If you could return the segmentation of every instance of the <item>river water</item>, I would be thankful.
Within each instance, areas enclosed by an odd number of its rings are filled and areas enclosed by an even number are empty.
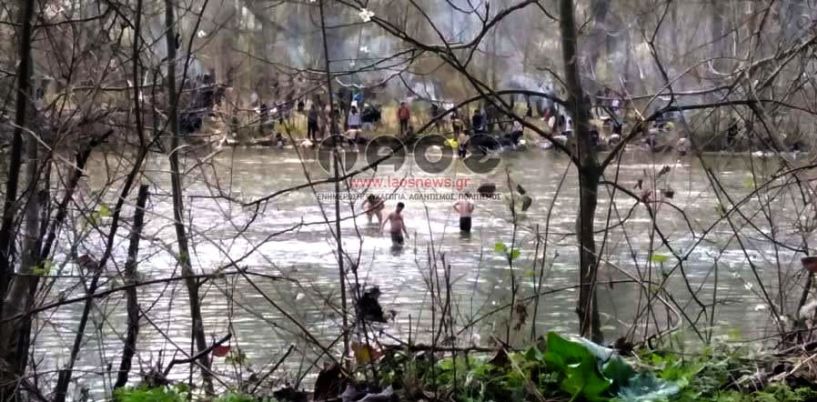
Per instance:
[[[577,250],[573,235],[578,202],[576,175],[567,158],[554,152],[530,150],[505,154],[499,167],[490,174],[472,174],[457,160],[442,174],[423,173],[413,162],[396,172],[388,166],[356,177],[383,179],[350,183],[352,194],[375,192],[388,195],[387,209],[391,211],[398,200],[406,203],[404,215],[411,235],[402,251],[391,250],[390,240],[363,216],[355,217],[347,201],[341,202],[343,246],[361,284],[380,287],[383,309],[395,311],[394,320],[382,326],[382,340],[393,343],[392,337],[426,343],[439,311],[432,315],[429,276],[432,257],[437,258],[440,275],[449,267],[453,314],[460,344],[490,345],[494,336],[505,341],[509,310],[489,314],[511,301],[512,272],[527,314],[519,329],[510,331],[510,342],[519,345],[530,337],[534,309],[531,300],[540,271],[543,240],[547,226],[547,249],[536,323],[537,335],[549,331],[576,332]],[[328,176],[315,161],[292,150],[228,149],[214,156],[186,157],[185,199],[193,246],[191,259],[197,273],[226,272],[224,276],[207,280],[200,289],[207,336],[216,339],[233,332],[232,351],[241,350],[247,363],[260,372],[272,366],[290,343],[297,348],[273,377],[281,381],[297,382],[319,352],[304,341],[303,327],[326,347],[337,347],[340,328],[337,247],[325,219],[334,219],[333,185],[297,190],[275,197],[258,210],[229,201],[226,197],[247,202],[305,182],[305,171],[314,181]],[[639,335],[678,324],[683,338],[695,343],[699,337],[677,313],[682,310],[704,336],[712,326],[714,336],[727,340],[752,340],[768,335],[773,328],[769,307],[763,302],[761,286],[751,268],[751,260],[771,298],[779,301],[778,280],[803,283],[798,253],[780,248],[776,250],[764,235],[771,230],[768,222],[756,216],[758,202],[752,198],[732,220],[742,235],[738,242],[726,220],[712,226],[721,214],[718,200],[699,160],[633,150],[608,169],[605,177],[635,192],[639,178],[648,189],[656,173],[667,165],[671,170],[656,180],[656,188],[673,188],[672,205],[657,204],[657,225],[675,251],[688,255],[682,270],[671,270],[677,263],[654,231],[648,212],[619,190],[611,207],[609,186],[601,189],[596,226],[614,228],[596,238],[603,247],[598,298],[605,338],[612,340],[633,330]],[[181,358],[190,350],[188,296],[180,280],[141,287],[139,293],[143,316],[134,368],[146,371],[159,360]],[[93,395],[103,395],[118,367],[125,327],[125,301],[118,294],[96,301],[75,376],[80,385],[93,388]],[[143,182],[152,186],[138,269],[143,281],[178,275],[166,158],[157,156],[149,161]],[[63,365],[68,355],[82,307],[78,302],[39,315],[33,358],[44,371]],[[778,163],[744,157],[716,156],[705,159],[734,203],[753,189],[751,167],[766,174]],[[451,197],[485,182],[497,183],[499,197],[477,200],[471,236],[460,236]],[[98,154],[89,168],[87,203],[109,182],[122,185],[122,156]],[[669,273],[665,286],[676,314],[659,302],[647,326],[632,324],[652,288],[625,282],[635,277],[660,281]],[[797,214],[795,202],[781,195],[772,208],[778,240],[799,245],[793,224],[784,223]],[[516,226],[509,208],[508,176],[534,198],[530,210],[518,213]],[[83,286],[67,263],[47,298],[84,293]],[[127,245],[127,224],[104,278],[103,289],[122,285],[115,272],[123,267]],[[101,235],[91,232],[82,242],[79,252],[98,253],[102,246]],[[225,358],[215,358],[215,370],[226,378],[241,375]],[[496,251],[497,242],[520,251],[511,266],[504,254]],[[782,303],[789,305],[799,297],[800,287],[791,284]],[[395,178],[415,178],[411,187],[392,185]],[[186,376],[188,366],[180,365],[172,373],[177,380]],[[706,315],[690,295],[690,289],[707,308]],[[64,234],[69,241],[83,234],[73,232]],[[246,275],[235,274],[235,266],[246,268]],[[750,215],[758,230],[745,225]],[[511,325],[518,325],[521,317],[517,312]],[[559,196],[553,200],[564,174]],[[111,204],[111,193],[101,192]]]

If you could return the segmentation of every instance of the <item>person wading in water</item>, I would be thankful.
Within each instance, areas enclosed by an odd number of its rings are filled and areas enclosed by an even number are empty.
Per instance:
[[[472,214],[474,210],[475,206],[471,198],[471,194],[466,192],[463,199],[458,200],[453,206],[454,210],[459,213],[460,217],[459,225],[461,233],[470,233],[471,228],[472,224]]]
[[[366,198],[364,202],[362,207],[363,207],[368,218],[368,223],[371,224],[373,216],[377,216],[378,220],[378,224],[382,226],[383,222],[383,212],[385,205],[383,200],[378,196],[373,194],[369,194]]]
[[[408,233],[404,223],[404,218],[401,213],[405,206],[402,202],[399,202],[396,207],[395,211],[389,214],[386,220],[381,223],[381,234],[387,222],[390,224],[390,231],[392,242],[394,247],[401,247],[404,243],[404,236],[408,238]]]

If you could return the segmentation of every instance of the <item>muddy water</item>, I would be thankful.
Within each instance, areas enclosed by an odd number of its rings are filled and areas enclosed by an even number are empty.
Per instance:
[[[526,318],[517,313],[512,320],[511,343],[530,339],[532,321],[538,334],[548,331],[576,332],[577,252],[573,235],[578,197],[576,176],[565,156],[533,150],[505,155],[501,164],[492,174],[472,174],[458,161],[442,174],[425,174],[412,162],[396,172],[387,166],[360,178],[382,179],[350,183],[352,195],[376,192],[388,196],[387,210],[402,200],[410,236],[403,250],[392,250],[391,241],[363,216],[354,217],[348,201],[341,202],[342,231],[345,265],[355,267],[359,284],[380,287],[382,305],[396,314],[393,321],[383,326],[384,340],[391,336],[423,342],[429,339],[429,329],[439,318],[439,304],[433,311],[428,279],[433,261],[449,270],[453,313],[462,343],[490,344],[494,335],[504,340],[510,313],[498,308],[511,302],[513,285],[517,288],[516,300],[525,300]],[[337,347],[340,328],[337,247],[325,218],[334,219],[333,186],[299,190],[280,195],[256,209],[229,202],[224,196],[247,202],[305,182],[305,171],[314,181],[328,176],[311,158],[302,163],[295,150],[229,149],[197,166],[195,158],[187,158],[186,194],[187,222],[192,228],[192,263],[198,273],[227,273],[202,284],[201,293],[206,332],[214,339],[233,332],[232,351],[239,349],[255,371],[271,367],[290,343],[297,347],[275,378],[296,382],[320,350],[304,342],[303,327],[326,347]],[[683,266],[688,284],[672,258],[662,261],[669,253],[652,227],[648,212],[619,190],[610,204],[611,188],[601,188],[596,227],[613,226],[607,235],[597,235],[604,261],[600,270],[599,305],[606,337],[610,340],[634,330],[638,334],[681,324],[686,340],[698,337],[680,317],[681,311],[703,332],[714,325],[716,337],[750,339],[765,336],[772,327],[769,310],[762,302],[760,286],[728,222],[713,225],[719,217],[719,204],[699,161],[633,151],[608,170],[606,177],[637,193],[638,180],[647,189],[654,174],[667,164],[672,170],[657,180],[657,188],[673,188],[673,207],[658,206],[658,227],[675,251],[689,254]],[[140,303],[144,313],[134,368],[147,370],[158,361],[184,357],[190,349],[187,295],[181,281],[140,287]],[[96,302],[76,377],[79,384],[93,388],[95,395],[103,395],[118,367],[125,325],[124,299],[115,295]],[[171,217],[169,177],[165,158],[151,159],[144,180],[152,189],[139,269],[143,281],[179,275]],[[736,215],[733,223],[741,230],[741,240],[771,297],[778,301],[777,279],[800,280],[799,257],[787,249],[775,250],[762,233],[769,232],[769,224],[756,218],[757,231]],[[62,365],[69,353],[81,307],[79,302],[39,316],[35,358],[43,371]],[[768,172],[774,164],[729,156],[706,159],[734,201],[752,189],[750,166]],[[450,198],[464,191],[472,191],[482,182],[496,182],[501,196],[477,201],[471,236],[460,236]],[[647,326],[632,327],[633,318],[644,309],[647,289],[625,282],[637,276],[659,283],[669,273],[665,286],[674,299],[671,309],[658,303]],[[99,155],[90,169],[89,189],[101,189],[107,181],[121,184],[120,157]],[[785,221],[793,215],[789,196],[773,207],[778,239],[797,246],[799,241]],[[509,208],[508,176],[534,197],[530,209],[518,214],[515,226]],[[121,285],[115,274],[124,265],[127,242],[124,235],[107,270],[104,289]],[[82,293],[83,285],[75,278],[58,278],[49,297]],[[538,313],[534,320],[531,298],[536,289],[547,231],[547,247]],[[82,242],[81,251],[98,254],[103,243],[99,234],[92,233]],[[225,378],[241,375],[226,358],[215,358],[215,369]],[[495,249],[498,242],[521,251],[512,264]],[[393,186],[398,178],[415,179],[411,186]],[[181,364],[172,376],[184,379],[188,367]],[[708,310],[706,316],[690,294],[691,288]],[[758,208],[752,199],[744,209],[748,218]],[[786,293],[784,303],[795,301],[800,289]],[[70,264],[63,267],[62,274],[74,274]],[[88,190],[83,200],[90,202],[95,194]],[[714,317],[710,313],[713,297],[717,300]],[[247,271],[236,275],[236,266]]]

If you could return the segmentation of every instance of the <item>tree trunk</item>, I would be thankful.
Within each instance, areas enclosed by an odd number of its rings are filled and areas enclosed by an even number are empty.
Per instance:
[[[6,194],[0,231],[0,310],[1,312],[10,280],[14,272],[13,257],[14,229],[14,217],[17,206],[17,197],[23,150],[23,128],[27,122],[28,107],[32,98],[31,83],[32,60],[31,53],[31,38],[33,30],[32,18],[34,13],[35,5],[34,0],[20,0],[20,31],[18,37],[19,62],[17,70],[17,90],[15,108],[15,125],[9,158],[9,169],[6,184]]]
[[[126,291],[127,305],[127,332],[118,374],[114,388],[120,388],[126,385],[132,364],[132,358],[135,353],[139,327],[139,310],[137,288],[131,288]],[[142,81],[140,74],[140,41],[143,1],[137,0],[136,4],[134,29],[132,71],[134,85],[133,98],[134,113],[137,133],[140,143],[143,148],[147,146],[144,140],[143,120],[140,96],[141,90],[138,85]],[[149,185],[142,185],[139,190],[128,252],[128,258],[125,268],[125,281],[130,284],[137,282],[136,274],[138,265],[137,260],[140,240],[144,217],[144,209],[147,201]]]
[[[560,0],[560,26],[567,98],[567,102],[574,120],[576,137],[575,149],[580,189],[580,202],[576,225],[579,249],[579,260],[580,292],[577,310],[580,323],[580,334],[588,337],[597,342],[603,341],[595,294],[595,286],[597,267],[594,231],[594,219],[597,202],[599,180],[601,172],[597,158],[597,153],[590,135],[589,98],[584,94],[580,77],[577,50],[578,38],[574,14],[574,4],[572,0]]]
[[[339,167],[339,138],[340,134],[339,130],[335,130],[330,129],[330,135],[334,136],[333,165],[333,169],[335,181],[335,234],[337,245],[337,255],[341,301],[342,328],[341,333],[343,341],[343,357],[347,356],[349,352],[349,340],[347,312],[346,279],[344,264],[344,254],[342,242],[340,208],[340,182],[339,178],[341,174]],[[319,0],[319,7],[321,28],[326,76],[326,81],[330,110],[330,127],[335,128],[334,117],[334,106],[332,86],[331,61],[329,57],[329,50],[324,9],[324,0]]]
[[[32,62],[31,51],[31,40],[33,29],[32,19],[34,14],[35,4],[33,0],[20,0],[20,29],[18,37],[19,61],[17,72],[17,91],[15,108],[15,125],[9,159],[9,169],[6,186],[6,194],[0,231],[0,318],[10,316],[3,312],[11,305],[15,315],[22,303],[13,299],[11,304],[5,302],[14,269],[13,247],[15,238],[14,218],[18,207],[17,196],[22,163],[22,155],[24,150],[23,129],[29,122],[28,116],[32,98],[31,83]],[[0,394],[0,400],[12,400],[17,389],[17,380],[25,366],[25,359],[20,357],[17,333],[16,329],[20,327],[20,321],[12,321],[3,325],[0,335]],[[37,168],[35,139],[30,140],[35,144],[27,146],[28,159],[27,169],[31,187],[35,185]],[[39,195],[32,191],[31,204],[26,211],[27,225],[37,222],[36,200]],[[37,249],[25,249],[24,263],[31,263],[31,257],[36,254]],[[33,235],[32,229],[28,228],[26,235]],[[31,242],[25,241],[26,246],[30,246]],[[29,220],[33,215],[34,221]]]
[[[132,287],[126,290],[127,308],[127,327],[125,343],[123,347],[122,357],[119,370],[114,388],[121,388],[127,384],[131,363],[136,350],[136,343],[139,330],[139,309],[137,291],[137,287]],[[142,185],[139,190],[128,252],[128,257],[125,268],[125,283],[129,285],[137,282],[138,253],[141,234],[143,228],[145,207],[148,197],[149,185]]]
[[[200,353],[208,347],[204,330],[198,293],[199,287],[198,281],[193,277],[194,273],[191,264],[189,247],[184,222],[184,212],[182,186],[178,154],[180,142],[180,135],[178,120],[178,95],[176,87],[177,39],[173,0],[165,0],[165,12],[167,56],[167,77],[168,111],[169,125],[171,132],[171,144],[169,157],[170,163],[174,224],[179,250],[179,262],[188,292],[192,326],[191,334]],[[202,368],[202,377],[207,394],[213,394],[209,359],[206,353],[199,358],[199,364]]]

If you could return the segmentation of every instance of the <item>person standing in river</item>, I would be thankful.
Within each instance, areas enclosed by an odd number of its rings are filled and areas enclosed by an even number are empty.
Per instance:
[[[402,247],[404,243],[404,234],[406,239],[409,236],[404,222],[404,218],[402,212],[405,206],[403,202],[398,202],[395,211],[389,214],[386,220],[382,222],[380,228],[381,234],[387,222],[389,223],[392,242],[394,247]]]
[[[383,222],[383,212],[385,205],[384,200],[374,194],[368,194],[362,206],[366,214],[368,219],[368,223],[371,224],[373,216],[377,216],[378,220],[378,224],[382,226]]]
[[[475,208],[469,192],[464,193],[464,198],[459,199],[453,206],[453,208],[460,216],[459,224],[461,232],[465,234],[470,233],[472,222],[472,214]]]

